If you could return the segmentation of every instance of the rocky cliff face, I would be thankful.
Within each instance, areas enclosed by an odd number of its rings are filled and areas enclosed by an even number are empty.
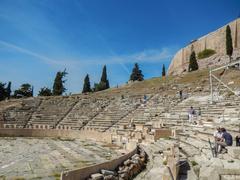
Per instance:
[[[231,29],[234,50],[233,54],[233,58],[239,57],[240,55],[240,18],[237,19],[222,27],[217,30],[206,35],[198,39],[193,41],[188,45],[177,52],[172,60],[168,70],[168,75],[176,75],[181,74],[187,71],[188,69],[190,53],[194,50],[197,54],[205,49],[212,49],[216,51],[216,54],[208,58],[203,59],[199,59],[198,62],[200,69],[207,68],[207,67],[221,65],[226,63],[229,62],[229,58],[226,55],[226,26],[229,25]]]

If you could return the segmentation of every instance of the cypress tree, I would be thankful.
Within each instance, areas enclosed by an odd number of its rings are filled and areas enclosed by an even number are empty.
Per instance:
[[[138,65],[136,62],[132,71],[132,74],[130,76],[130,80],[135,81],[141,81],[145,79],[142,77],[144,77],[141,70],[140,70]]]
[[[31,91],[31,96],[35,95],[34,94],[34,86],[32,86]]]
[[[232,39],[230,26],[228,25],[226,28],[226,53],[229,57],[231,61],[231,58],[233,51]]]
[[[107,74],[106,65],[104,65],[102,73],[101,79],[99,83],[100,84],[96,84],[95,90],[98,91],[104,90],[109,88],[110,86],[109,87],[109,82],[107,78]]]
[[[6,90],[6,96],[9,100],[10,99],[11,93],[11,82],[8,82],[8,84]]]
[[[51,96],[52,94],[51,89],[44,87],[45,88],[41,88],[38,94],[38,96]]]
[[[6,94],[5,83],[0,82],[0,101],[4,100],[6,98]]]
[[[196,57],[195,51],[192,51],[191,56],[190,54],[190,59],[188,71],[190,72],[193,71],[198,70],[198,65]]]
[[[67,75],[66,68],[63,72],[59,71],[60,72],[57,72],[54,82],[53,89],[53,95],[61,95],[66,91],[66,87],[65,89],[64,84],[66,80],[63,80],[63,78]]]
[[[166,74],[165,69],[165,65],[163,63],[162,70],[162,77],[165,77]]]
[[[84,83],[82,93],[91,92],[92,91],[91,88],[90,82],[89,75],[87,74],[84,79]]]

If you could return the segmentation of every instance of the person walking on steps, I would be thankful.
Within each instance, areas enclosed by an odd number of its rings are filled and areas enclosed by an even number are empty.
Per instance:
[[[196,111],[192,108],[194,107],[190,107],[189,111],[188,112],[189,123],[192,124],[193,123],[193,119],[195,112]]]

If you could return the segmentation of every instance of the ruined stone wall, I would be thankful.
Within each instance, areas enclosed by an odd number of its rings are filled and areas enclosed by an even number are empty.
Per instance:
[[[170,137],[172,134],[172,130],[168,129],[156,129],[155,132],[154,136],[154,140],[156,141],[161,138],[163,138]]]
[[[189,59],[190,55],[193,50],[196,52],[196,55],[205,49],[211,49],[215,50],[217,55],[220,57],[225,55],[226,53],[226,26],[229,25],[231,29],[233,43],[233,47],[237,50],[239,51],[240,45],[240,18],[237,19],[222,27],[213,32],[210,33],[194,41],[185,47],[181,49],[177,52],[172,60],[168,70],[168,75],[175,75],[183,73],[183,72],[188,70]],[[223,61],[220,63],[224,64],[227,62]],[[204,61],[204,59],[202,59],[198,61]],[[201,68],[206,68],[206,66],[201,67],[200,65]]]
[[[111,143],[112,141],[111,134],[107,132],[100,132],[93,130],[80,130],[82,131],[74,130],[66,130],[46,129],[10,129],[2,128],[4,129],[0,129],[0,136],[3,137],[52,137],[59,138],[57,137],[66,138],[75,138],[84,140],[87,139],[94,139],[97,141],[102,141],[107,143]]]
[[[116,159],[102,163],[95,165],[79,169],[67,171],[62,173],[61,175],[61,179],[64,180],[70,180],[81,179],[85,179],[89,177],[90,175],[100,171],[101,169],[105,169],[113,171],[114,170],[122,163],[126,160],[130,158],[132,156],[137,153],[137,147],[130,152]]]

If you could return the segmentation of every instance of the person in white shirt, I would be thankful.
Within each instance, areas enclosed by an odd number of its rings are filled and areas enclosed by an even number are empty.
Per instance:
[[[222,133],[223,134],[221,130],[221,127],[217,127],[217,131],[215,131],[213,135],[215,139],[215,141],[219,141],[222,137]]]
[[[189,123],[192,124],[193,123],[193,119],[195,112],[196,111],[192,108],[194,107],[190,107],[189,111],[188,112]]]
[[[215,140],[215,150],[216,154],[218,152],[220,152],[221,148],[222,147],[218,144],[222,139],[223,132],[221,131],[221,127],[217,127],[217,131],[215,131],[213,135]]]

